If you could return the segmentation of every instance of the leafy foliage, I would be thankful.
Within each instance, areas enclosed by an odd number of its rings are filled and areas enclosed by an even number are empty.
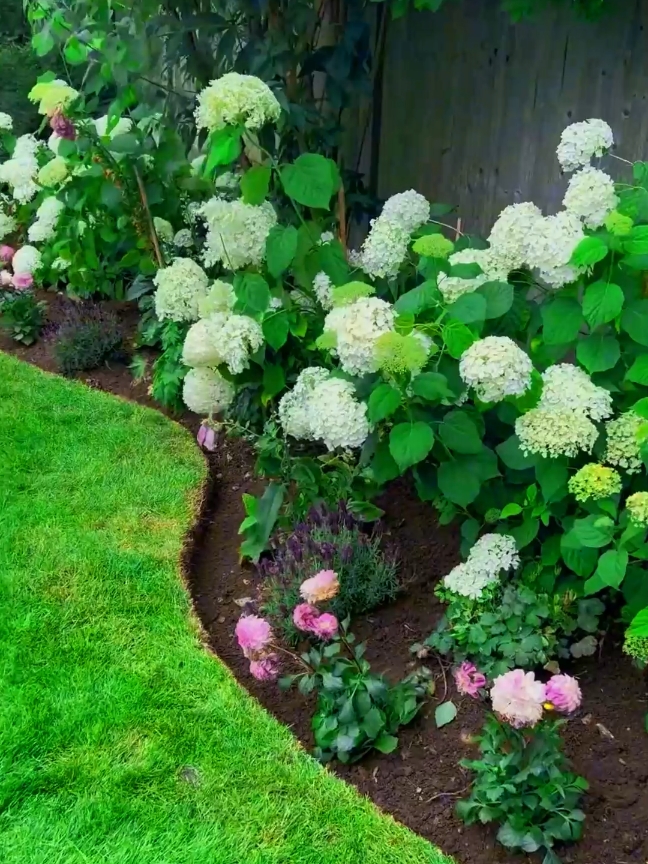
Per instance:
[[[46,311],[46,304],[42,301],[38,301],[32,291],[0,290],[0,324],[9,330],[13,339],[25,345],[30,345],[34,343],[40,334],[45,321]]]

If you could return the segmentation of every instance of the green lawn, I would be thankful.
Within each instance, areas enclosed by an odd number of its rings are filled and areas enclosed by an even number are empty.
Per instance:
[[[0,354],[0,861],[4,864],[369,864],[448,862],[439,852],[386,817],[301,752],[288,731],[266,714],[236,683],[224,666],[202,649],[178,571],[178,558],[206,470],[190,434],[159,414],[43,373]]]

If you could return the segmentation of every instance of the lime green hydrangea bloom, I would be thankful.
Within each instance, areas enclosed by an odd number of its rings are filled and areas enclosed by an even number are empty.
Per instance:
[[[337,307],[349,305],[361,298],[370,296],[375,293],[375,289],[372,285],[358,281],[353,281],[344,285],[333,288],[331,292],[333,307]]]
[[[454,251],[454,243],[439,233],[425,235],[417,239],[412,246],[414,252],[422,256],[446,259]]]
[[[59,185],[67,178],[69,171],[66,161],[61,157],[57,156],[52,160],[41,167],[37,175],[37,180],[40,185],[44,187],[54,187]]]
[[[606,218],[604,222],[605,226],[610,233],[616,236],[625,236],[629,234],[634,225],[632,218],[620,213],[616,210],[613,210]]]
[[[174,235],[174,230],[170,222],[160,217],[155,216],[153,220],[156,233],[161,240],[169,243],[173,241]]]
[[[28,95],[28,99],[33,103],[39,103],[38,111],[39,113],[50,117],[58,111],[63,110],[79,96],[79,92],[60,79],[56,79],[51,81],[37,83],[32,89]]]
[[[630,515],[631,521],[636,525],[644,526],[648,527],[648,492],[638,492],[628,497],[626,501],[626,506]]]
[[[425,365],[430,352],[431,340],[422,334],[414,333],[403,335],[395,331],[390,331],[382,334],[376,339],[374,351],[379,368],[389,375],[396,376],[417,372]]]
[[[569,480],[568,487],[570,493],[574,495],[577,501],[584,502],[590,500],[596,500],[606,498],[621,492],[622,482],[620,475],[616,470],[596,463],[589,463],[584,466]]]
[[[648,637],[635,636],[631,635],[626,635],[623,649],[626,654],[643,663],[648,663]]]

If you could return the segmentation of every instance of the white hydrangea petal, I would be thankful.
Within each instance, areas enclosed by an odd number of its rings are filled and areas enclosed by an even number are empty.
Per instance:
[[[168,319],[178,322],[195,322],[199,316],[199,301],[208,295],[209,279],[201,267],[191,259],[185,258],[175,258],[170,266],[160,269],[153,280],[157,289],[154,298],[156,313],[161,320]]]
[[[459,366],[460,376],[467,386],[473,388],[480,399],[485,402],[497,403],[508,396],[520,396],[530,388],[533,365],[527,354],[508,337],[489,336],[474,343],[461,356]]]
[[[351,375],[362,375],[377,371],[377,364],[374,351],[376,339],[383,333],[393,330],[396,314],[390,303],[375,297],[363,297],[350,304],[332,309],[326,317],[324,324],[324,332],[335,332],[337,342],[334,351],[339,358],[341,369]]]

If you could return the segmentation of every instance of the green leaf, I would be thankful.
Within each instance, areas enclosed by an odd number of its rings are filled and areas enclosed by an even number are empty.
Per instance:
[[[621,317],[621,328],[631,337],[633,341],[641,345],[648,346],[648,299],[641,299],[630,302],[625,308]]]
[[[525,836],[523,831],[518,831],[513,828],[509,822],[505,822],[498,831],[497,838],[501,844],[509,848],[521,848]]]
[[[271,168],[263,165],[255,165],[246,171],[241,178],[240,183],[240,187],[244,203],[257,206],[263,203],[268,194],[271,177]]]
[[[330,200],[337,189],[339,184],[339,178],[334,171],[334,163],[322,155],[310,153],[306,153],[298,157],[293,164],[284,166],[281,170],[282,185],[287,196],[303,206],[320,209],[329,209]]]
[[[442,328],[442,338],[451,357],[458,360],[464,352],[477,338],[467,326],[459,321],[450,321]]]
[[[584,321],[580,305],[575,299],[559,297],[541,307],[541,315],[543,323],[543,337],[546,345],[561,345],[570,343],[576,340]]]
[[[298,240],[298,230],[293,226],[285,226],[276,225],[270,230],[266,243],[266,259],[269,272],[274,278],[278,278],[291,264],[297,252]]]
[[[624,294],[620,286],[608,282],[598,281],[591,284],[586,288],[583,300],[583,314],[590,327],[594,328],[611,321],[619,315],[624,303]]]
[[[451,450],[458,453],[469,454],[480,453],[483,445],[476,425],[468,413],[460,410],[455,410],[448,413],[439,427],[439,436],[445,445]]]
[[[503,520],[507,519],[513,516],[516,516],[522,513],[522,507],[518,504],[513,502],[508,504],[501,510],[499,519]]]
[[[438,705],[435,710],[435,722],[438,729],[452,722],[457,717],[457,709],[453,702],[447,701]]]
[[[262,329],[265,340],[276,351],[280,350],[286,342],[290,327],[289,318],[286,310],[280,309],[271,311],[264,319],[262,323]]]
[[[391,454],[398,465],[401,472],[405,471],[410,467],[426,458],[434,445],[434,434],[430,426],[426,422],[419,421],[417,422],[399,424],[393,427],[390,433],[389,446]]]
[[[644,419],[648,419],[648,396],[638,400],[632,407],[633,412],[637,414]]]
[[[534,467],[539,460],[539,456],[531,454],[525,455],[520,448],[518,436],[513,435],[504,442],[496,447],[496,451],[506,466],[515,470],[524,470]]]
[[[80,41],[74,34],[67,41],[64,48],[64,56],[66,61],[72,65],[79,65],[86,62],[88,55],[88,49],[85,44]]]
[[[370,739],[377,738],[385,725],[384,718],[381,711],[377,707],[372,706],[362,719],[361,726],[362,729]]]
[[[465,507],[476,499],[479,494],[481,485],[479,476],[475,472],[458,460],[444,462],[439,465],[437,477],[439,487],[443,495],[451,502],[460,506]]]
[[[424,372],[415,377],[411,383],[411,389],[414,394],[430,402],[436,402],[446,399],[455,399],[456,395],[449,388],[446,376],[435,372]]]
[[[644,386],[648,385],[648,354],[644,354],[637,357],[625,376],[625,380],[639,384]]]
[[[376,482],[380,485],[384,485],[400,475],[400,471],[398,466],[391,454],[389,448],[389,444],[387,440],[381,440],[377,446],[372,460],[370,464],[371,471]]]
[[[210,134],[209,143],[209,150],[203,168],[203,175],[210,176],[216,168],[222,165],[228,165],[235,161],[239,156],[242,148],[241,141],[242,130],[238,127],[227,126]]]
[[[644,225],[637,225],[632,228],[628,239],[624,241],[623,247],[628,254],[639,255],[648,254],[648,226]]]
[[[536,478],[540,486],[545,502],[549,503],[555,498],[561,499],[567,490],[568,473],[567,464],[559,459],[541,459],[536,466]]]
[[[263,382],[262,403],[265,405],[273,398],[285,388],[285,375],[281,365],[269,364],[265,364],[263,374]]]
[[[629,556],[627,550],[607,550],[599,559],[596,571],[596,576],[598,576],[606,586],[618,589],[625,575],[628,564]]]
[[[495,281],[482,284],[475,293],[481,295],[486,301],[486,308],[485,315],[486,319],[492,319],[501,317],[507,313],[512,307],[514,298],[514,290],[512,285],[507,282],[499,281]]]
[[[608,253],[608,247],[599,237],[585,237],[576,247],[572,255],[570,263],[578,267],[584,266],[589,267],[604,259]]]
[[[373,390],[368,401],[368,416],[371,423],[375,424],[385,419],[393,414],[399,408],[401,401],[401,395],[399,391],[391,385],[387,383],[382,383]]]
[[[468,293],[462,295],[448,307],[448,313],[450,317],[466,324],[481,322],[485,320],[487,304],[485,298],[476,293]]]
[[[539,519],[530,518],[526,518],[521,525],[509,529],[508,532],[515,539],[518,550],[521,550],[530,544],[537,536],[540,525]]]
[[[648,638],[648,608],[645,608],[638,613],[633,619],[627,631],[626,635],[644,638]]]
[[[579,576],[583,578],[587,578],[594,572],[599,556],[596,548],[587,548],[582,545],[572,530],[561,537],[560,545],[561,555],[567,567]]]
[[[259,274],[251,273],[244,273],[234,279],[234,290],[237,298],[235,309],[236,313],[247,314],[262,313],[268,309],[271,297],[268,283]]]
[[[373,747],[383,754],[388,754],[394,751],[398,745],[398,738],[392,735],[383,734],[373,742]]]
[[[256,523],[245,532],[247,536],[240,548],[241,557],[257,561],[267,545],[271,534],[274,528],[285,494],[285,489],[283,485],[271,482],[263,493],[262,497],[258,499],[255,513]]]
[[[55,44],[54,38],[52,37],[49,26],[45,25],[42,30],[32,36],[31,42],[32,48],[38,57],[42,57],[49,53],[54,48]]]
[[[606,516],[595,515],[591,515],[581,519],[576,519],[572,531],[583,547],[590,548],[600,548],[609,544],[613,540],[615,526],[613,520]]]
[[[433,281],[426,281],[401,295],[396,301],[394,305],[395,311],[399,314],[410,313],[416,315],[439,304],[441,294]]]
[[[620,348],[619,343],[615,337],[594,333],[579,342],[577,346],[577,359],[587,370],[591,374],[612,369],[618,361],[620,356]]]
[[[114,153],[127,154],[133,155],[141,149],[138,137],[132,133],[123,133],[116,136],[106,143],[107,149]]]
[[[470,280],[475,278],[482,274],[482,269],[480,265],[476,263],[461,263],[450,266],[450,274],[452,277],[459,278],[466,280]]]

